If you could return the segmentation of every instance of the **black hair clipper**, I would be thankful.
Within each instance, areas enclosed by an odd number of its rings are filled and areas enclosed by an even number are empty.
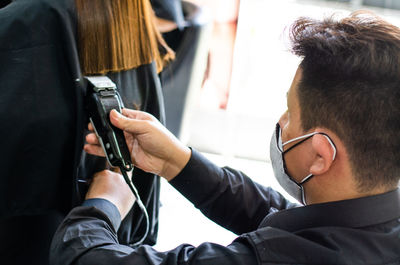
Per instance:
[[[147,236],[149,231],[150,224],[147,210],[141,199],[139,194],[131,179],[126,173],[133,169],[133,167],[130,156],[129,150],[126,144],[123,131],[112,125],[109,118],[110,111],[114,109],[120,112],[123,106],[123,104],[115,85],[107,76],[84,76],[87,86],[86,105],[88,109],[89,119],[93,126],[100,143],[106,155],[107,160],[111,166],[120,168],[122,175],[135,197],[137,203],[143,214],[146,221],[146,228],[145,232],[137,242],[130,244],[131,246],[136,247],[143,243]]]
[[[114,109],[120,112],[123,106],[122,100],[121,100],[115,84],[106,76],[85,76],[84,78],[87,83],[87,91],[86,104],[88,111],[89,119],[93,126],[100,143],[106,155],[107,160],[111,166],[122,168],[129,172],[133,168],[130,156],[129,150],[126,144],[124,135],[122,130],[112,125],[109,118],[110,111]]]

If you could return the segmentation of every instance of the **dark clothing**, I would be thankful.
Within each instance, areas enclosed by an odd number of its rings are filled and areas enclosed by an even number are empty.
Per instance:
[[[157,17],[175,22],[179,28],[183,28],[185,24],[184,16],[182,6],[181,0],[150,0],[153,9]]]
[[[119,245],[114,232],[118,223],[115,206],[108,202],[108,206],[104,206],[107,202],[85,202],[88,206],[78,207],[71,211],[58,230],[52,242],[51,259],[53,265],[114,264],[153,264],[173,265],[178,264],[220,265],[237,264],[363,264],[400,264],[400,190],[396,190],[380,195],[350,200],[312,205],[301,207],[288,201],[278,192],[255,183],[241,172],[228,168],[218,168],[193,149],[191,159],[181,173],[170,182],[177,189],[208,217],[228,229],[242,235],[227,247],[206,242],[198,247],[182,245],[168,252],[158,252],[147,245],[134,249]]]
[[[10,217],[0,221],[0,236],[1,240],[0,247],[0,264],[5,265],[44,265],[48,264],[48,258],[51,240],[57,228],[66,215],[56,212],[48,212],[50,213],[42,214]]]
[[[71,207],[73,181],[81,152],[77,147],[82,147],[84,122],[82,105],[83,91],[75,80],[81,78],[75,36],[75,21],[73,0],[15,0],[0,10],[0,68],[1,92],[0,116],[2,147],[0,165],[2,172],[0,179],[0,219],[15,216],[44,214],[56,210],[67,213]]]
[[[79,184],[91,177],[93,172],[105,168],[105,159],[95,164],[93,158],[82,157],[82,150],[87,123],[84,99],[86,92],[81,82],[82,78],[79,61],[76,34],[77,20],[74,0],[15,0],[0,9],[0,78],[1,82],[0,99],[0,137],[2,141],[0,188],[0,263],[4,265],[33,264],[46,265],[51,238],[60,222],[73,207],[81,204],[83,200],[81,196],[85,184]],[[154,64],[148,64],[128,71],[110,74],[110,78],[116,83],[125,106],[147,111],[164,121],[164,109],[161,87]],[[134,180],[149,213],[150,221],[150,232],[146,242],[154,245],[157,235],[159,196],[159,177],[137,170]],[[121,225],[119,232],[119,241],[125,243],[134,242],[143,235],[145,225],[139,208],[135,206]]]

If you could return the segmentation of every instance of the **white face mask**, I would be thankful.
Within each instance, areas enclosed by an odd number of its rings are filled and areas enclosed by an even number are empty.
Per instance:
[[[303,185],[314,176],[310,174],[303,178],[300,182],[296,182],[288,173],[284,159],[284,154],[291,150],[308,139],[317,134],[321,134],[325,136],[328,140],[332,147],[334,151],[332,162],[335,158],[336,154],[336,148],[332,141],[325,133],[315,132],[298,137],[290,140],[282,144],[281,133],[281,129],[279,123],[277,123],[276,128],[272,136],[270,144],[270,154],[273,171],[276,178],[279,183],[284,189],[289,194],[303,204],[306,205],[306,200]],[[300,141],[289,148],[283,152],[283,146],[296,141]]]

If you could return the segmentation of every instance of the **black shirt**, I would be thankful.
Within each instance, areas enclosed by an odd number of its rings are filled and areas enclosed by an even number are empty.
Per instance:
[[[209,243],[204,243],[197,247],[182,245],[168,252],[158,252],[147,245],[134,249],[118,244],[115,233],[120,221],[116,207],[106,200],[94,200],[86,201],[83,207],[74,208],[59,228],[53,240],[50,258],[52,264],[139,264],[162,264],[166,265],[179,264],[248,264],[400,264],[400,193],[399,189],[384,194],[356,199],[312,205],[301,207],[288,201],[276,191],[255,183],[241,172],[228,168],[220,168],[211,163],[193,149],[191,159],[181,173],[170,182],[177,189],[208,217],[228,229],[240,235],[232,244],[225,246]]]

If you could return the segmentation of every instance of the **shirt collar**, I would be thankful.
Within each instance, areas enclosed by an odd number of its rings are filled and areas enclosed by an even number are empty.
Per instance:
[[[268,226],[273,227],[291,232],[313,227],[330,226],[337,226],[355,228],[368,226],[386,222],[396,219],[400,217],[400,188],[395,189],[395,190],[382,194],[354,199],[317,204],[284,210],[269,215],[261,222],[260,227],[264,227]]]

